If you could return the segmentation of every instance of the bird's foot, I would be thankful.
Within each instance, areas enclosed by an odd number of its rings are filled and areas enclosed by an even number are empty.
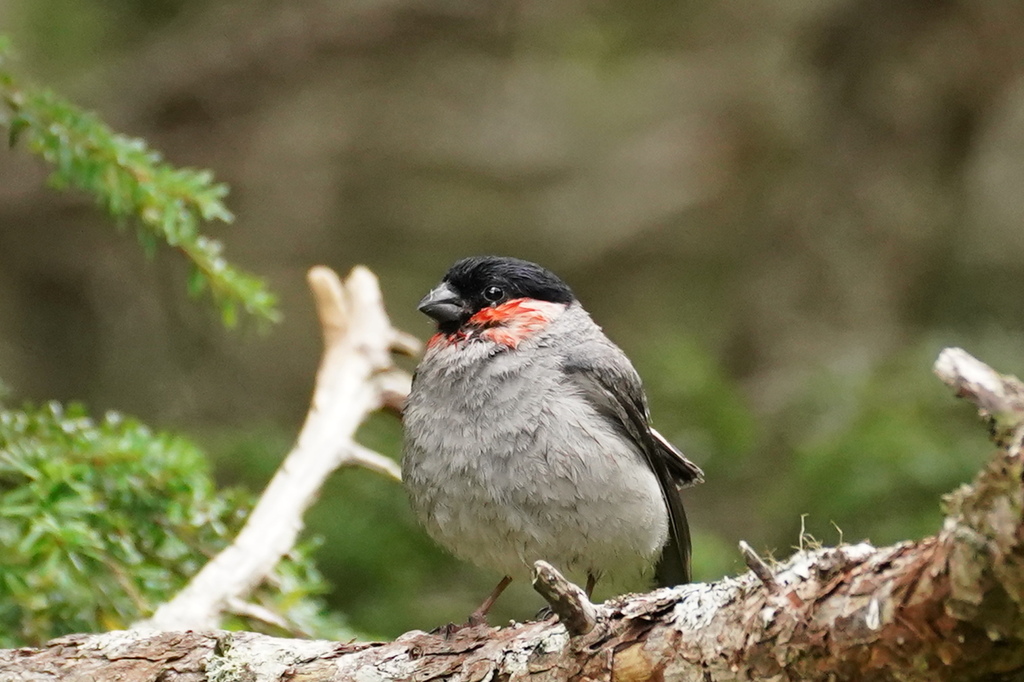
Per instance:
[[[459,631],[469,626],[467,624],[457,624],[452,622],[439,626],[430,631],[430,634],[440,636],[445,639],[449,639]]]
[[[486,620],[473,621],[472,616],[468,622],[459,624],[451,622],[433,629],[429,634],[438,635],[449,641],[464,630],[470,630],[481,626],[488,627]]]
[[[538,611],[532,620],[536,622],[541,622],[549,620],[557,619],[557,616],[550,606],[545,606]]]
[[[478,610],[470,614],[466,623],[459,624],[451,622],[433,629],[430,634],[438,635],[446,639],[450,639],[456,634],[463,630],[481,627],[489,627],[486,614],[482,613]]]

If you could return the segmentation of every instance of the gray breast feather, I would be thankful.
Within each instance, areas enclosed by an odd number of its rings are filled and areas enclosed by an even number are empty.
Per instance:
[[[421,366],[404,414],[406,437],[402,471],[414,510],[433,538],[458,556],[509,575],[524,575],[536,559],[545,559],[565,570],[626,577],[649,567],[668,536],[667,514],[657,479],[635,444],[601,414],[574,383],[565,381],[559,366],[566,360],[546,339],[546,333],[585,337],[588,325],[601,334],[582,310],[574,305],[545,332],[523,342],[517,350],[503,350],[483,341],[462,349],[441,347]]]

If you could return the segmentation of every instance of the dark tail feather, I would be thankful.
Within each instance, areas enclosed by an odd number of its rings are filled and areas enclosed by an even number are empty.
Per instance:
[[[669,512],[669,538],[655,567],[655,578],[659,587],[668,587],[691,582],[691,536],[680,490],[665,470],[657,472],[662,479],[662,489]]]
[[[688,487],[705,481],[703,471],[686,457],[681,451],[672,444],[654,428],[650,428],[650,432],[658,452],[667,464],[669,471],[679,486]]]

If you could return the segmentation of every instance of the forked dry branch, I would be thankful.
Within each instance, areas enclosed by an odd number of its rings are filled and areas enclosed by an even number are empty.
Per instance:
[[[314,267],[308,274],[323,332],[324,350],[308,415],[296,442],[267,487],[234,542],[203,567],[177,596],[159,608],[149,620],[137,624],[136,629],[177,630],[205,630],[219,628],[224,612],[263,613],[244,601],[252,591],[270,575],[282,557],[292,550],[304,525],[303,516],[330,474],[342,466],[363,466],[399,481],[401,472],[394,461],[353,441],[356,430],[369,414],[385,406],[398,407],[408,393],[411,377],[394,365],[392,352],[418,353],[419,341],[391,327],[376,278],[367,268],[355,267],[343,283],[329,267]],[[262,618],[276,625],[275,614],[266,613]]]

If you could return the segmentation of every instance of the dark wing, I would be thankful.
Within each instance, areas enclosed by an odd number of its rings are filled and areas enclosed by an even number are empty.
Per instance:
[[[664,457],[677,483],[683,487],[687,487],[704,482],[703,471],[686,457],[682,452],[668,441],[656,430],[652,427],[648,427],[662,457]]]
[[[640,379],[621,351],[613,347],[608,349],[600,348],[601,363],[594,362],[590,357],[567,359],[562,367],[567,377],[593,405],[600,414],[614,422],[635,444],[656,476],[669,513],[669,538],[656,567],[656,578],[659,586],[670,586],[689,582],[691,578],[690,566],[691,544],[689,528],[679,487],[703,481],[703,472],[651,427],[647,406]]]

